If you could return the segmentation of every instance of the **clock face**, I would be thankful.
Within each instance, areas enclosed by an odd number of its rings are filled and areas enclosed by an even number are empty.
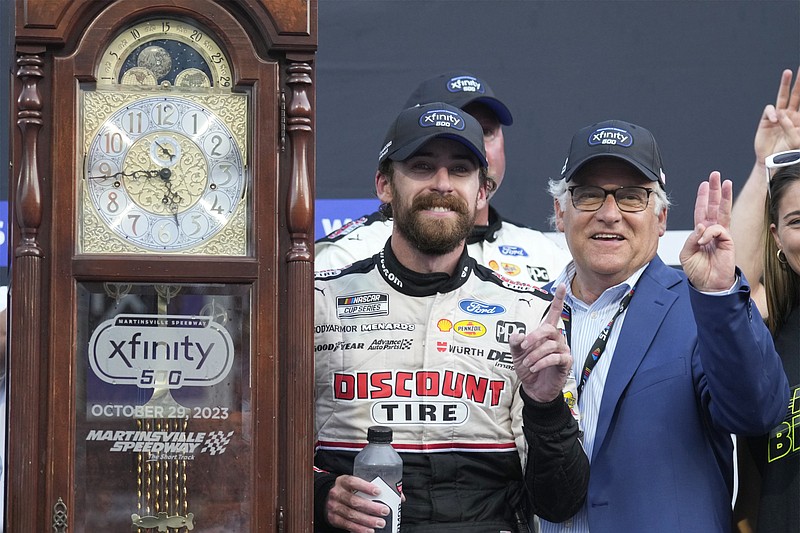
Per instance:
[[[200,87],[231,88],[232,80],[230,66],[226,57],[217,43],[203,29],[182,20],[167,18],[158,18],[138,23],[119,34],[108,46],[102,56],[97,75],[98,85],[174,86],[195,88]]]
[[[87,141],[85,184],[86,195],[102,225],[125,242],[141,249],[160,252],[176,252],[194,249],[218,235],[223,229],[236,224],[242,216],[236,217],[245,195],[246,176],[240,137],[236,136],[209,104],[213,102],[222,109],[236,103],[241,107],[243,95],[203,97],[156,96],[152,95],[133,99],[112,109]],[[103,95],[92,93],[101,100]],[[94,111],[90,103],[86,109]]]

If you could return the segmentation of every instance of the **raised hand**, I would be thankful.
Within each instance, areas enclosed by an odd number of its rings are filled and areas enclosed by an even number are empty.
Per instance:
[[[560,396],[573,362],[570,351],[563,333],[558,327],[567,288],[561,283],[557,288],[549,309],[544,319],[535,330],[525,335],[518,333],[511,336],[509,343],[516,372],[522,383],[523,389],[528,396],[536,401],[544,403],[549,402]]]
[[[735,282],[735,264],[734,247],[730,232],[732,197],[732,184],[730,180],[721,181],[720,173],[716,171],[710,173],[709,180],[701,183],[698,190],[694,214],[694,230],[688,237],[680,254],[681,265],[689,280],[697,290],[711,292],[728,290]]]
[[[372,501],[355,494],[354,492],[359,491],[368,494],[378,495],[380,491],[376,485],[354,476],[343,475],[336,478],[336,482],[329,492],[325,507],[326,519],[332,526],[355,533],[370,533],[385,526],[384,517],[389,514],[389,509],[386,505]]]
[[[775,105],[770,104],[765,107],[758,125],[754,141],[754,147],[758,164],[763,165],[766,157],[774,153],[791,149],[800,148],[800,69],[798,69],[798,76],[792,86],[792,71],[788,69],[783,71]]]

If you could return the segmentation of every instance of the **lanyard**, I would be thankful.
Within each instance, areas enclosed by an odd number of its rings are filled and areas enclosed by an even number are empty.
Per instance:
[[[600,333],[590,350],[586,358],[578,387],[577,388],[579,398],[588,378],[604,351],[606,347],[611,331],[616,320],[626,309],[637,287],[633,286],[630,290],[622,299],[616,312],[609,322]],[[565,302],[561,320],[568,324],[571,316],[571,309]]]

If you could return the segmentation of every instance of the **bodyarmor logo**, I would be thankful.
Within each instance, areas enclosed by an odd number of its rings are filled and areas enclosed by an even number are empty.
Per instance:
[[[450,79],[447,84],[448,91],[454,93],[461,92],[480,93],[484,93],[485,91],[480,80],[472,76],[458,76]]]
[[[461,131],[465,129],[464,119],[458,114],[444,109],[442,110],[430,110],[423,114],[419,119],[419,125],[423,127],[439,127],[450,128]]]
[[[624,129],[606,127],[596,130],[589,136],[588,143],[590,146],[594,146],[603,144],[608,145],[616,145],[626,147],[632,146],[633,142],[632,135]]]
[[[175,389],[185,386],[210,386],[221,382],[228,374],[232,367],[234,354],[232,339],[225,328],[208,317],[176,315],[119,315],[100,324],[93,333],[89,343],[89,360],[91,368],[98,378],[108,383],[134,385],[144,388],[165,387]]]

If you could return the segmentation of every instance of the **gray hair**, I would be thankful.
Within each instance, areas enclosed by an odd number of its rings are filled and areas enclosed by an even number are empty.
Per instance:
[[[569,200],[568,181],[561,179],[554,180],[550,179],[548,182],[548,191],[552,198],[557,201],[562,211],[566,210]],[[672,205],[669,196],[660,185],[654,189],[654,209],[657,216],[661,214],[661,212],[666,210]],[[552,228],[556,230],[556,217],[554,211],[549,219]]]

